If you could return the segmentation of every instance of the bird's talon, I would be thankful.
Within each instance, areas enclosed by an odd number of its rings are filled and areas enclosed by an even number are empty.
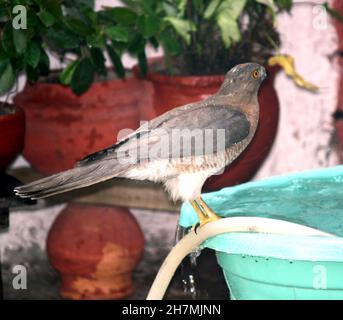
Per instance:
[[[198,228],[202,225],[201,224],[199,221],[194,227],[194,231],[196,235],[197,233]]]
[[[198,229],[211,222],[212,222],[216,221],[220,219],[220,217],[216,216],[214,217],[202,219],[194,226],[194,231],[197,235],[198,233]]]

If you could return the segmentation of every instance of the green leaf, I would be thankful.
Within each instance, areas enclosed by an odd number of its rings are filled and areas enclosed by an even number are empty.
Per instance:
[[[86,37],[87,42],[90,46],[95,47],[104,48],[106,43],[106,40],[104,36],[99,32],[100,33],[95,33],[90,35]]]
[[[138,59],[138,61],[140,72],[143,76],[146,75],[146,74],[148,70],[148,65],[146,56],[144,51],[142,52],[140,52],[137,57]]]
[[[160,30],[161,24],[159,18],[155,16],[140,16],[137,22],[137,25],[140,31],[145,38],[149,38],[156,34],[158,34]]]
[[[44,0],[33,0],[33,2],[39,6],[42,6],[44,4]]]
[[[90,8],[85,6],[86,7],[81,8],[81,10],[82,14],[86,17],[88,21],[92,26],[96,27],[98,23],[98,17],[97,12]]]
[[[150,15],[155,13],[156,11],[158,2],[162,2],[161,1],[151,0],[146,0],[140,1],[142,0],[137,1],[133,0],[135,1],[129,1],[132,2],[138,2],[140,7],[138,11],[142,12],[145,14],[150,14]],[[178,0],[173,0],[173,2],[176,1],[180,1]]]
[[[46,53],[45,50],[41,49],[40,60],[38,66],[38,68],[41,74],[44,75],[48,75],[50,70],[50,61],[49,57]]]
[[[136,0],[121,0],[121,1],[125,6],[130,8],[136,12],[143,11],[144,1]]]
[[[26,31],[21,29],[13,29],[13,41],[16,51],[19,55],[24,53],[27,47],[27,40],[28,42]]]
[[[99,48],[93,47],[92,49],[91,47],[91,52],[92,60],[98,74],[106,76],[107,74],[107,70],[105,64],[105,58],[101,49]]]
[[[33,41],[31,41],[28,46],[27,50],[25,53],[25,62],[31,66],[32,68],[36,68],[38,65],[40,60],[41,54],[41,50],[40,46],[37,42]]]
[[[174,17],[165,17],[164,20],[165,21],[169,22],[174,29],[184,40],[188,45],[191,41],[190,32],[195,31],[196,31],[196,28],[193,22],[188,20],[176,18]]]
[[[4,60],[8,59],[8,55],[7,54],[4,50],[2,46],[0,44],[0,62]]]
[[[118,26],[112,26],[105,29],[105,32],[112,40],[120,42],[128,42],[129,38],[129,34],[126,28],[125,28]]]
[[[78,60],[72,62],[60,73],[59,78],[60,82],[65,85],[69,85],[70,84],[75,70],[79,62]]]
[[[115,49],[118,54],[119,55],[121,56],[127,49],[127,43],[121,42],[112,41],[112,45]]]
[[[128,49],[129,53],[133,54],[137,54],[145,49],[146,44],[146,40],[139,34],[136,33],[131,35],[132,37],[129,42],[128,47]]]
[[[75,49],[79,47],[81,42],[79,37],[72,32],[68,30],[66,30],[61,27],[56,25],[46,31],[46,39],[48,43],[49,44],[57,48],[66,49]]]
[[[37,15],[41,21],[46,27],[50,27],[55,24],[56,20],[56,18],[51,14],[47,11],[43,9]]]
[[[111,19],[115,20],[118,24],[123,25],[130,25],[135,23],[137,18],[137,14],[135,12],[128,8],[122,7],[118,7],[114,8],[106,9],[100,13]]]
[[[116,52],[111,46],[107,46],[107,50],[110,58],[115,68],[116,73],[120,79],[125,77],[125,70],[120,57]]]
[[[84,5],[90,8],[94,9],[95,4],[95,0],[64,0],[65,5],[68,7],[73,7],[77,8]]]
[[[263,4],[267,6],[275,13],[277,9],[275,5],[273,0],[256,0],[256,2]]]
[[[166,16],[177,16],[178,12],[177,13],[177,8],[173,5],[170,3],[163,1],[161,5],[163,7],[163,11],[164,11]]]
[[[149,42],[152,46],[154,49],[158,49],[159,45],[159,43],[157,39],[155,38],[157,37],[150,37],[148,41],[149,41]]]
[[[223,42],[226,48],[230,47],[230,46],[233,40],[235,42],[239,41],[241,36],[239,28],[237,22],[233,19],[227,14],[223,11],[218,15],[217,19],[217,23],[221,31],[221,34]]]
[[[30,8],[27,11],[27,25],[29,30],[34,30],[39,26],[40,28],[41,24],[41,21],[39,17],[37,15],[35,11]]]
[[[219,15],[228,16],[232,19],[235,20],[239,17],[243,10],[246,4],[246,0],[224,0],[220,5],[217,11]]]
[[[13,68],[9,60],[5,60],[0,63],[0,95],[3,95],[9,92],[13,86],[15,82],[15,76]]]
[[[37,69],[32,68],[30,65],[27,65],[26,68],[26,73],[27,79],[30,83],[34,83],[37,82],[38,78],[39,78]]]
[[[5,18],[7,18],[7,15],[8,11],[6,7],[0,7],[0,19]]]
[[[221,0],[212,0],[207,7],[204,13],[204,18],[206,19],[210,19],[215,13],[221,2]]]
[[[176,0],[176,3],[179,14],[177,15],[180,17],[184,16],[187,4],[187,0]]]
[[[75,94],[80,95],[87,91],[90,87],[92,84],[94,80],[94,67],[90,58],[82,58],[76,66],[75,70],[74,70],[70,84],[72,89]]]
[[[242,12],[246,3],[246,0],[226,0],[222,2],[217,10],[216,21],[221,31],[221,36],[224,44],[226,48],[230,47],[231,43],[239,41],[241,37],[241,34],[236,20]]]
[[[170,55],[175,55],[179,54],[181,50],[181,46],[179,42],[173,37],[166,32],[163,32],[159,37],[159,39],[165,51]]]
[[[21,56],[14,59],[11,59],[11,64],[14,71],[18,73],[25,69],[25,63],[24,56]]]
[[[205,10],[205,5],[206,7],[207,3],[205,4],[203,0],[192,0],[192,4],[196,12],[202,15],[203,14]]]
[[[93,33],[93,29],[82,21],[78,19],[69,17],[66,17],[64,20],[65,25],[73,32],[82,36],[88,36],[92,34]]]
[[[44,6],[47,11],[55,17],[57,18],[62,16],[63,14],[62,10],[61,1],[59,0],[47,0],[46,2],[45,0]]]
[[[13,57],[17,55],[16,49],[13,40],[13,28],[11,22],[7,22],[3,30],[1,43],[2,41],[2,46],[5,52],[9,55]]]

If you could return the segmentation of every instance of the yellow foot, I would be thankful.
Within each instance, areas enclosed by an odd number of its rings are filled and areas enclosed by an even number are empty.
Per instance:
[[[192,205],[199,218],[200,222],[200,227],[201,227],[210,222],[215,221],[221,219],[212,209],[208,207],[208,206],[200,196],[195,199],[196,200],[191,201],[191,205]],[[198,224],[195,228],[195,232],[199,226]]]

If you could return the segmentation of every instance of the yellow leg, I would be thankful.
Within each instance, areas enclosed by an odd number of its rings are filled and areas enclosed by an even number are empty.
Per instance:
[[[205,221],[206,219],[206,217],[201,208],[197,202],[198,201],[194,200],[190,202],[194,210],[197,214],[199,218],[200,222]]]
[[[198,215],[200,222],[200,226],[202,226],[208,223],[209,222],[219,220],[220,218],[212,209],[208,207],[208,206],[205,202],[201,197],[202,196],[198,196],[195,200],[191,201],[191,204]]]

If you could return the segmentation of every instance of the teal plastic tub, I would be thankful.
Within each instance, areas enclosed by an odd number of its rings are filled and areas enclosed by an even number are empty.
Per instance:
[[[204,245],[216,250],[217,260],[223,271],[230,293],[231,299],[343,299],[343,240],[339,238],[303,237],[296,236],[291,239],[287,236],[247,234],[242,233],[216,237],[214,242],[210,240]],[[237,250],[223,250],[231,246]]]
[[[280,299],[284,300],[317,299],[323,300],[330,299],[343,299],[343,277],[342,270],[343,264],[339,262],[327,262],[320,261],[316,262],[297,260],[291,260],[262,257],[239,255],[233,255],[220,252],[217,252],[217,257],[219,264],[222,268],[226,282],[230,291],[230,298],[242,300],[273,300]],[[329,277],[324,275],[325,272],[329,274]],[[322,273],[324,279],[320,279]],[[325,284],[328,279],[329,283]]]
[[[343,165],[337,167],[289,175],[262,180],[224,189],[220,191],[203,195],[204,200],[219,214],[224,217],[245,216],[264,217],[289,221],[321,230],[335,235],[335,237],[292,236],[250,233],[231,233],[219,235],[204,242],[201,247],[215,249],[218,262],[222,269],[229,289],[231,299],[343,299]],[[194,225],[198,220],[195,213],[190,205],[186,204],[182,207],[179,224],[185,228]]]

